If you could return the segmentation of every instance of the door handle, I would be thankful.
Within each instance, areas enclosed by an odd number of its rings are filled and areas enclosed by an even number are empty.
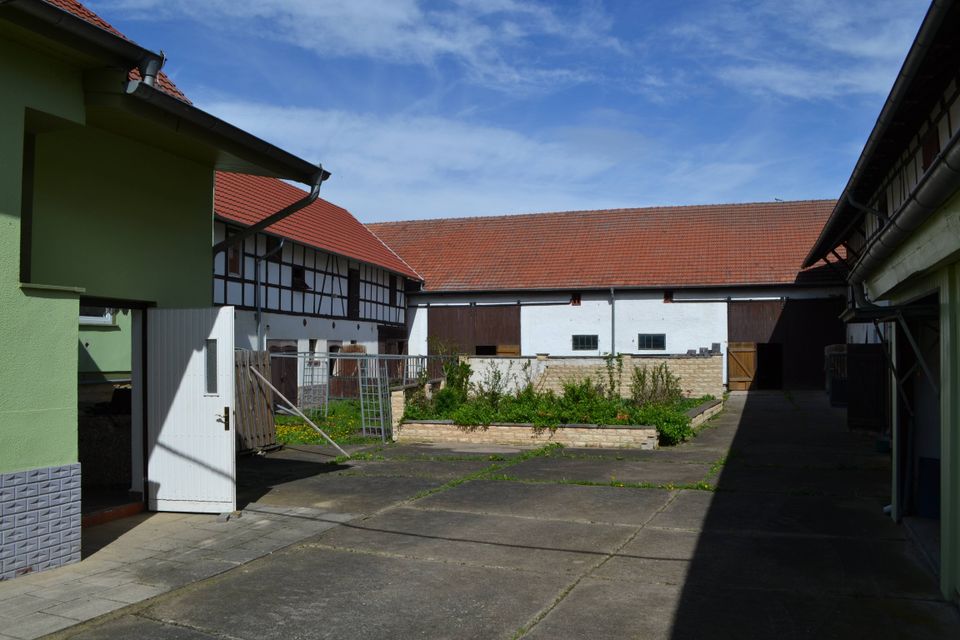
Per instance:
[[[217,421],[223,423],[225,432],[230,430],[230,407],[224,407],[224,412],[222,416],[218,416]]]

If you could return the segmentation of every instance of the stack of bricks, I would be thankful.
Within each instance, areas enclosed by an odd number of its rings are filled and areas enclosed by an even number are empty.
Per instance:
[[[394,437],[398,442],[417,443],[448,443],[453,442],[477,444],[491,444],[521,446],[537,446],[553,443],[557,443],[570,447],[654,449],[658,446],[657,432],[654,427],[620,426],[575,425],[562,426],[554,430],[547,429],[536,430],[529,424],[495,424],[484,427],[459,427],[448,421],[413,421],[404,423],[394,431]]]
[[[81,490],[80,463],[42,468],[10,473],[0,474],[0,580],[10,579],[23,574],[61,566],[80,560]]]
[[[621,384],[621,395],[628,396],[630,392],[630,383],[634,368],[646,366],[649,370],[665,362],[671,373],[680,378],[680,385],[684,395],[691,397],[707,395],[721,397],[723,393],[722,355],[672,356],[640,356],[622,355],[623,365]],[[535,382],[539,388],[561,393],[564,383],[578,381],[587,378],[602,382],[607,381],[607,365],[604,358],[592,357],[588,358],[568,357],[548,358],[542,375]]]

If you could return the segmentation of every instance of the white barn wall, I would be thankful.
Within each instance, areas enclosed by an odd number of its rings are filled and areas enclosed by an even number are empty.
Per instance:
[[[673,302],[664,302],[664,290],[616,290],[616,352],[650,354],[684,354],[691,349],[710,348],[713,343],[720,343],[723,356],[724,383],[726,380],[726,353],[728,341],[727,301],[791,299],[819,299],[843,295],[843,289],[838,287],[801,289],[740,287],[736,288],[686,289],[673,291]],[[557,292],[500,294],[418,294],[409,301],[415,306],[408,308],[409,350],[411,354],[427,354],[428,306],[503,304],[521,304],[521,354],[529,357],[541,352],[559,356],[585,356],[606,354],[611,351],[611,305],[609,292],[582,292],[580,305],[570,305],[570,292]],[[637,343],[638,333],[662,333],[666,335],[666,350],[638,350]],[[574,334],[598,335],[597,351],[572,351],[572,338]]]
[[[425,308],[409,307],[407,311],[408,341],[408,351],[409,355],[428,355],[428,310]]]
[[[378,332],[376,323],[370,322],[288,315],[265,312],[262,318],[264,335],[267,340],[297,340],[299,352],[309,352],[309,340],[314,339],[318,340],[316,350],[322,352],[327,351],[328,341],[340,341],[344,344],[348,344],[353,340],[366,347],[366,353],[378,353]],[[235,336],[237,348],[257,349],[256,315],[254,311],[235,310]]]

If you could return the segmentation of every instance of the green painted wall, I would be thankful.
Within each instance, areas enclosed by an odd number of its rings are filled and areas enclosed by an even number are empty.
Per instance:
[[[97,380],[106,378],[129,377],[131,369],[131,356],[132,338],[131,331],[132,317],[130,311],[114,313],[114,323],[109,325],[80,324],[78,348],[79,362],[79,373],[82,380]]]
[[[879,297],[895,304],[903,304],[932,293],[938,293],[940,302],[940,413],[941,435],[941,562],[940,573],[941,591],[948,600],[960,601],[960,394],[957,389],[960,382],[960,263],[956,262],[960,243],[960,194],[949,201],[902,245],[870,279],[868,284],[877,291],[887,291]],[[894,465],[893,492],[899,487],[898,467]],[[894,456],[907,444],[894,440]]]
[[[0,167],[0,328],[5,350],[0,365],[0,472],[71,463],[77,461],[78,310],[80,293],[21,287],[19,281],[22,166],[25,131],[35,133],[37,155],[34,206],[31,283],[85,288],[87,296],[155,302],[160,306],[210,306],[213,169],[116,134],[86,126],[82,70],[38,50],[8,41],[0,28]]]
[[[91,128],[76,128],[38,134],[32,261],[34,278],[41,282],[84,287],[88,296],[153,302],[160,306],[185,307],[210,306],[212,264],[210,247],[212,243],[213,175],[211,168],[196,164],[140,143]]]
[[[83,121],[84,113],[79,72],[67,66],[0,38],[0,86],[4,87],[0,108],[0,210],[0,333],[4,338],[4,351],[0,366],[0,472],[69,463],[77,460],[77,390],[74,354],[77,342],[78,295],[69,293],[25,291],[19,285],[21,178],[26,107],[31,107],[77,123]]]

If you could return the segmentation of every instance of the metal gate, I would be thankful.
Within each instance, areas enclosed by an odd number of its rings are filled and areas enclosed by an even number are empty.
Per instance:
[[[389,372],[387,361],[376,358],[363,358],[359,364],[359,380],[361,411],[361,431],[364,436],[380,437],[382,441],[386,441],[392,424],[391,413]]]

